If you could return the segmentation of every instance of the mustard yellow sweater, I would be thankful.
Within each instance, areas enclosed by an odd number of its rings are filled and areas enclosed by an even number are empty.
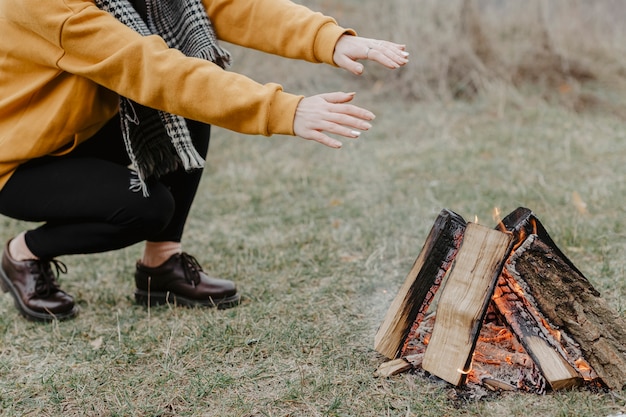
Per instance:
[[[118,111],[119,94],[150,107],[248,134],[293,134],[293,120],[300,97],[283,92],[279,84],[261,85],[244,76],[223,70],[210,62],[185,56],[176,50],[169,49],[159,36],[142,37],[87,0],[0,0],[0,188],[4,185],[19,164],[40,156],[65,153],[95,133]],[[287,57],[331,64],[335,43],[345,31],[333,19],[286,0],[202,0],[220,40]]]

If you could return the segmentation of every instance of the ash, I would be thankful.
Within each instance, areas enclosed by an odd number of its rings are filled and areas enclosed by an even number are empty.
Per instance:
[[[472,368],[468,376],[466,385],[463,389],[464,394],[473,397],[482,397],[484,392],[519,391],[541,394],[546,392],[547,383],[539,370],[511,330],[500,318],[493,308],[489,307],[485,321],[482,326],[473,356],[472,363]],[[412,365],[415,370],[421,371],[421,364],[433,330],[436,317],[435,313],[431,311],[417,326],[413,328],[405,344],[402,356]]]

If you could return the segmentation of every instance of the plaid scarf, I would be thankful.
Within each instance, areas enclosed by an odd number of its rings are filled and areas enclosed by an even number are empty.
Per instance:
[[[194,147],[184,118],[143,106],[124,97],[120,97],[120,110],[123,138],[128,155],[137,175],[132,177],[130,189],[134,191],[142,191],[145,197],[149,195],[145,180],[151,176],[158,177],[182,167],[187,171],[204,167],[204,161]],[[216,36],[210,21],[200,0],[146,0],[147,18],[145,22],[128,0],[95,0],[96,5],[101,9],[111,14],[118,20],[144,36],[155,34],[161,36],[170,48],[175,48],[188,56],[206,59],[224,68],[230,63],[230,54],[218,46]]]

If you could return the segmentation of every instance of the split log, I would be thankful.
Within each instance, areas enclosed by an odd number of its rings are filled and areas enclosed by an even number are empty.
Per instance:
[[[527,304],[527,300],[516,293],[508,284],[507,273],[504,271],[494,292],[493,300],[498,310],[502,314],[527,353],[538,367],[542,374],[553,390],[568,388],[579,385],[583,382],[583,378],[568,361],[568,356],[563,351],[560,344],[549,331],[542,331],[545,324],[536,322],[536,315],[531,311],[532,307]]]
[[[435,325],[422,364],[423,369],[457,386],[464,384],[471,365],[472,356],[486,312],[496,284],[512,246],[512,234],[498,231],[470,222],[466,227],[462,243],[445,283],[437,307]]]
[[[375,377],[389,377],[409,370],[413,368],[412,364],[404,358],[400,358],[388,361],[381,364],[375,373]]]
[[[507,391],[517,391],[517,387],[514,386],[504,381],[502,381],[492,378],[486,377],[481,379],[481,383],[486,387],[492,391],[498,391],[496,390]]]
[[[584,358],[607,386],[612,389],[621,390],[626,389],[626,322],[607,303],[580,272],[570,267],[568,262],[555,254],[554,248],[532,234],[515,252],[511,258],[508,270],[517,279],[523,276],[523,282],[529,295],[548,322],[574,339],[582,352]]]
[[[529,209],[520,208],[503,220],[504,226],[515,234],[520,244],[511,256],[506,270],[516,281],[525,292],[525,296],[540,312],[549,325],[564,333],[563,340],[572,339],[582,355],[605,385],[612,389],[621,390],[626,389],[626,321],[610,307],[588,280],[556,245],[540,222]]]
[[[450,266],[459,248],[466,222],[461,216],[449,210],[444,209],[440,213],[435,222],[418,257],[393,301],[375,337],[374,349],[388,358],[393,359],[399,356],[413,326],[419,323],[427,311],[442,280]]]

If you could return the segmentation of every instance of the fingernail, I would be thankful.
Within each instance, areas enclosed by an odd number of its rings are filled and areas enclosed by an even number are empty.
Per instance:
[[[409,53],[405,51],[401,51],[401,53],[404,57],[408,57],[410,55]]]
[[[353,130],[352,129],[351,134],[354,136],[359,137],[361,134],[361,132]]]
[[[371,129],[372,127],[372,125],[368,123],[367,122],[364,126],[364,129],[367,130]]]

